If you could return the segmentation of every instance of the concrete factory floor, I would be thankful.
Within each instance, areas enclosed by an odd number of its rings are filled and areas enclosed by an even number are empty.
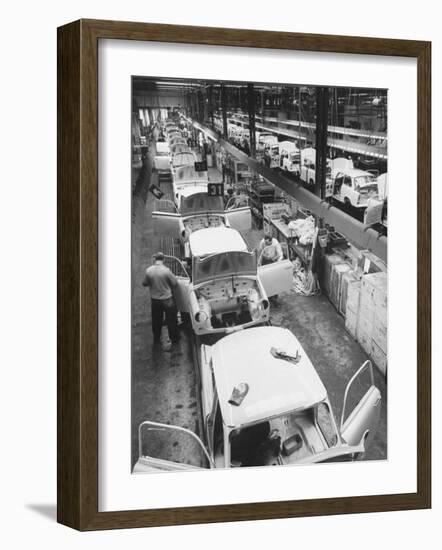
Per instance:
[[[151,420],[186,427],[200,434],[200,424],[196,374],[193,355],[193,340],[190,333],[182,329],[180,343],[171,351],[153,350],[149,291],[141,285],[145,269],[150,265],[152,254],[160,249],[160,239],[153,234],[151,214],[154,202],[153,194],[146,193],[148,185],[158,182],[156,173],[151,173],[151,156],[135,187],[132,226],[132,455],[132,467],[138,458],[138,426],[142,421]],[[271,320],[273,325],[289,328],[298,338],[316,369],[328,392],[337,423],[339,423],[346,384],[357,369],[368,358],[361,346],[347,333],[343,319],[324,295],[309,297],[300,296],[291,291],[280,295],[275,303],[271,302]],[[381,417],[375,438],[365,455],[365,459],[381,460],[387,458],[387,389],[384,377],[375,369],[375,379],[382,395]],[[188,463],[189,456],[195,451],[186,444],[174,441],[171,459]],[[263,232],[253,229],[244,235],[250,246],[255,247]],[[162,191],[170,192],[171,183],[161,183]],[[359,399],[368,386],[358,383],[360,389]],[[164,342],[168,340],[166,327],[164,327],[162,338]],[[349,403],[350,411],[353,403]]]

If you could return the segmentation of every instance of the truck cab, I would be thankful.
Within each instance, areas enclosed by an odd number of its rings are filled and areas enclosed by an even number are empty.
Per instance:
[[[199,354],[199,366],[201,385],[201,410],[203,429],[201,437],[181,427],[149,421],[141,423],[139,430],[139,458],[134,468],[134,474],[162,470],[176,470],[204,468],[222,468],[298,464],[353,460],[360,459],[373,438],[379,419],[381,404],[381,394],[374,382],[373,368],[370,361],[366,361],[349,381],[345,390],[343,406],[339,424],[336,420],[326,389],[298,339],[290,330],[278,327],[262,326],[227,335],[212,346],[202,345]],[[173,449],[168,449],[165,440],[175,431],[187,431],[186,437],[198,443],[198,453],[194,453],[195,462],[189,467],[173,460]],[[369,374],[367,389],[349,414],[347,403],[355,401],[353,393],[356,381],[364,389],[363,373]]]

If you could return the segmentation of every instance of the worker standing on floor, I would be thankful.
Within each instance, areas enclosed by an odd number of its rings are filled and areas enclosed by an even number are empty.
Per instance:
[[[264,265],[283,260],[283,254],[281,246],[277,239],[273,238],[270,233],[266,233],[264,237],[260,242],[259,246],[260,262],[261,265]]]
[[[152,326],[154,340],[154,344],[158,344],[160,340],[164,316],[165,316],[170,340],[173,344],[178,342],[179,338],[177,319],[177,311],[175,301],[173,295],[173,289],[178,285],[177,280],[169,268],[164,265],[164,255],[161,251],[154,255],[154,264],[146,269],[145,277],[142,284],[150,289],[151,300]]]

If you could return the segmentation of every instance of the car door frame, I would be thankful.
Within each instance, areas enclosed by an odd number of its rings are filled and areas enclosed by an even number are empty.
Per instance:
[[[249,205],[245,206],[236,207],[229,209],[227,209],[230,201],[237,197],[231,197],[227,203],[224,212],[224,214],[226,221],[230,227],[239,231],[246,231],[252,229],[252,214],[251,209]]]
[[[293,283],[293,263],[288,259],[284,259],[279,261],[264,265],[258,266],[257,271],[257,278],[265,293],[268,298],[282,293],[291,290]],[[283,279],[282,280],[279,286],[274,282],[279,276]]]
[[[183,237],[185,228],[181,214],[177,212],[174,213],[158,211],[154,211],[151,216],[152,216],[154,235],[167,236],[174,238],[179,238]]]
[[[170,258],[176,260],[181,266],[186,275],[186,276],[175,275],[177,282],[177,287],[175,287],[173,292],[177,308],[179,311],[188,313],[190,310],[190,305],[189,296],[190,290],[191,278],[184,264],[180,259],[175,256],[169,255],[164,255],[164,259]]]
[[[349,445],[358,445],[362,440],[366,446],[369,440],[373,438],[379,418],[382,400],[380,391],[375,384],[374,377],[373,366],[371,360],[366,360],[351,378],[347,384],[344,394],[342,410],[339,429],[342,439]],[[353,384],[367,368],[369,371],[371,384],[369,388],[347,416],[345,416],[348,396]],[[352,435],[351,438],[347,435],[352,427],[354,432],[355,420],[359,418],[359,423],[363,425],[355,432],[360,434],[357,436]],[[369,421],[364,421],[366,417],[369,417]],[[374,411],[369,411],[371,406]]]
[[[140,423],[138,427],[138,460],[142,459],[147,466],[151,464],[154,468],[156,463],[158,465],[160,464],[167,465],[169,470],[183,470],[183,464],[165,459],[151,457],[142,453],[142,430],[144,426],[150,426],[157,431],[161,430],[165,431],[169,430],[173,430],[187,434],[195,440],[198,444],[209,464],[209,468],[194,466],[190,466],[190,469],[200,469],[202,470],[215,468],[215,464],[210,454],[201,438],[190,429],[171,424],[166,424],[148,420]],[[188,470],[190,465],[186,465]]]

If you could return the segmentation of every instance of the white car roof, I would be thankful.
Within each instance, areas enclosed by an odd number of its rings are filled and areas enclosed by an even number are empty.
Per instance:
[[[315,148],[309,147],[307,148],[301,149],[300,153],[303,158],[315,158],[316,152]]]
[[[266,326],[251,328],[228,335],[212,346],[212,363],[222,415],[227,426],[236,428],[262,420],[269,417],[286,414],[297,409],[302,411],[327,398],[327,392],[319,376],[297,338],[292,332],[283,328]],[[228,403],[234,387],[242,383],[247,383],[249,387],[247,394],[239,407]],[[272,347],[282,350],[290,355],[295,356],[297,351],[301,356],[300,361],[296,364],[274,357],[270,351]]]
[[[278,143],[280,150],[284,149],[285,150],[288,152],[297,151],[299,150],[297,146],[294,142],[290,141],[283,141]]]
[[[375,176],[371,173],[363,170],[352,168],[354,169],[347,169],[337,170],[337,173],[341,173],[352,177],[365,176],[369,176],[373,177]]]
[[[195,182],[196,183],[201,183],[208,182],[208,174],[206,171],[196,172],[193,165],[185,165],[177,169],[174,178],[174,183],[178,186],[182,185],[182,184]]]
[[[227,252],[240,252],[248,250],[247,244],[241,235],[237,230],[222,226],[217,227],[212,227],[201,229],[190,234],[189,239],[189,244],[192,256],[201,257],[212,254],[217,254]]]
[[[156,142],[156,148],[157,152],[169,153],[170,152],[169,145],[167,142]]]
[[[178,193],[179,197],[184,197],[186,198],[191,196],[195,194],[207,192],[207,184],[195,184],[197,185],[185,186],[181,187],[183,188],[179,188]]]
[[[182,167],[180,166],[194,165],[196,158],[194,153],[189,150],[187,151],[182,151],[178,153],[173,154],[172,161],[173,167],[177,166]]]

